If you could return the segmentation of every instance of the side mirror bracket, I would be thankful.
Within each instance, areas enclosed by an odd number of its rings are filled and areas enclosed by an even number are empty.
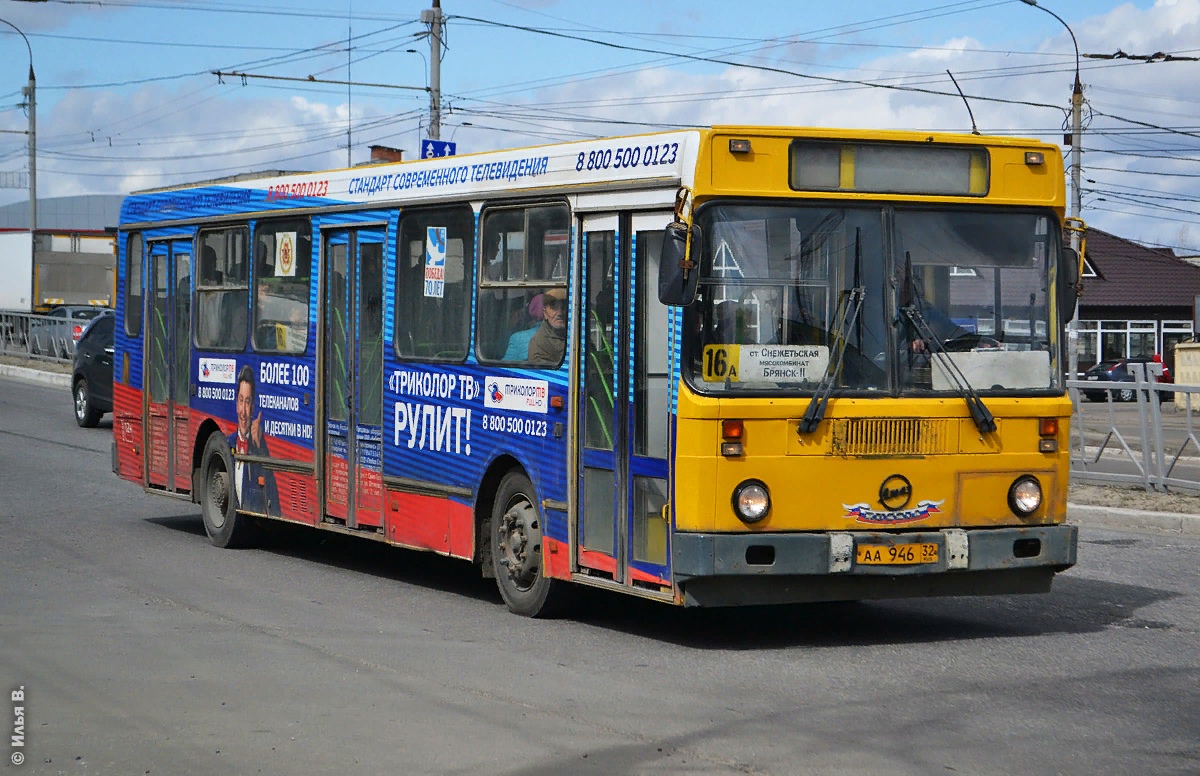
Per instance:
[[[1058,274],[1057,293],[1058,297],[1060,325],[1065,327],[1075,316],[1078,300],[1082,293],[1082,278],[1086,248],[1086,224],[1078,217],[1068,217],[1064,223],[1064,230],[1079,236],[1079,250],[1064,246]]]

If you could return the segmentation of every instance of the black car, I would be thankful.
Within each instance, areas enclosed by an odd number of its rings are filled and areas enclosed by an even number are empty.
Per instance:
[[[1148,364],[1156,363],[1152,357],[1131,357],[1102,361],[1087,369],[1082,378],[1088,381],[1124,382],[1134,382],[1134,375],[1128,365],[1141,363]],[[1131,387],[1122,389],[1081,389],[1085,397],[1091,401],[1106,401],[1106,393],[1111,390],[1113,401],[1129,402],[1135,400],[1135,389]],[[1164,367],[1163,374],[1157,377],[1157,383],[1172,383],[1172,378]],[[1159,401],[1165,401],[1173,396],[1168,392],[1158,391]]]
[[[76,344],[72,381],[71,382],[75,416],[78,425],[85,427],[95,427],[104,413],[112,411],[113,360],[114,344],[114,313],[110,310],[106,310],[89,322]]]

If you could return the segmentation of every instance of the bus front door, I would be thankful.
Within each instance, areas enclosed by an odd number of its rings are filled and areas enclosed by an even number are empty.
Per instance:
[[[583,340],[579,362],[580,401],[578,438],[581,454],[577,529],[577,563],[591,575],[609,576],[624,585],[665,592],[670,588],[669,527],[666,519],[669,361],[667,309],[657,301],[656,284],[663,229],[671,220],[671,214],[622,214],[586,217],[582,223],[583,303],[579,305]]]
[[[189,427],[191,290],[191,243],[177,240],[150,242],[149,301],[147,312],[145,417],[147,484],[172,492],[188,493],[191,489],[192,441]]]
[[[323,359],[324,431],[324,515],[349,527],[373,529],[382,527],[382,436],[383,278],[385,231],[376,227],[332,230],[324,233]]]

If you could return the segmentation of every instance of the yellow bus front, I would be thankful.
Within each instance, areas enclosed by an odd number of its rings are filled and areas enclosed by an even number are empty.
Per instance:
[[[692,221],[699,280],[695,299],[683,311],[672,496],[675,529],[672,552],[680,599],[702,605],[1048,590],[1053,575],[1075,563],[1076,530],[1065,522],[1070,405],[1062,379],[1061,332],[1074,286],[1062,242],[1063,176],[1058,150],[1032,141],[892,133],[797,133],[713,129],[697,170]]]

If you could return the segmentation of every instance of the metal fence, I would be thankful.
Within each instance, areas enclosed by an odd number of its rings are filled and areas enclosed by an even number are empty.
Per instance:
[[[70,362],[74,359],[75,347],[74,332],[76,325],[86,325],[89,321],[46,315],[0,312],[0,354],[26,357],[37,360]]]
[[[1100,484],[1130,484],[1157,491],[1176,491],[1200,494],[1200,424],[1193,412],[1200,409],[1200,387],[1161,383],[1146,373],[1144,364],[1130,364],[1134,382],[1067,380],[1074,406],[1070,438],[1072,481]],[[1085,394],[1096,395],[1102,391],[1103,401],[1084,402]]]

